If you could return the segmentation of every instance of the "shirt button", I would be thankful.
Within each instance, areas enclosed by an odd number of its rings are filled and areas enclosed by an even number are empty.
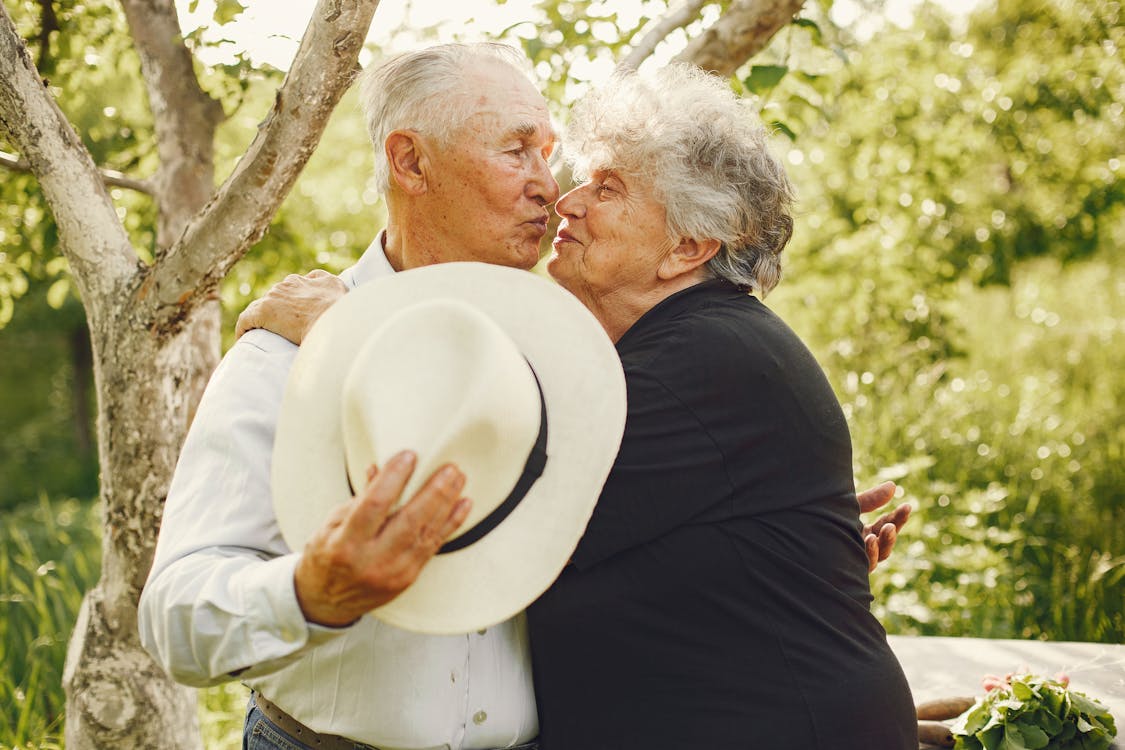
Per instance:
[[[473,720],[475,724],[480,725],[484,723],[487,719],[487,715],[485,711],[481,710],[476,712],[473,716]]]

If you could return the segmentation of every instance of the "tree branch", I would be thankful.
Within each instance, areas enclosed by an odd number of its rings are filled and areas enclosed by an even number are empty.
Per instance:
[[[803,0],[734,0],[728,10],[711,26],[699,36],[690,41],[688,45],[674,60],[684,62],[689,62],[707,70],[726,76],[732,75],[740,66],[764,48],[776,33],[791,21],[803,6]]]
[[[616,68],[617,73],[638,68],[643,61],[652,55],[657,45],[674,31],[685,26],[698,17],[700,11],[710,0],[687,0],[682,5],[659,19],[644,31],[644,36],[632,48],[626,57],[619,62]]]
[[[144,180],[135,179],[114,170],[99,168],[98,170],[104,184],[111,187],[118,187],[132,190],[150,195],[154,193],[150,183]],[[32,170],[28,162],[15,155],[0,151],[0,166],[10,171],[31,173]]]
[[[378,2],[374,0],[319,0],[290,71],[276,97],[273,107],[241,161],[202,213],[192,220],[181,237],[153,267],[141,296],[153,305],[180,305],[182,314],[220,280],[253,243],[265,233],[271,219],[293,185],[316,146],[335,105],[358,72],[357,58]]]
[[[202,209],[214,191],[213,144],[216,128],[225,116],[220,104],[202,90],[195,75],[192,56],[184,43],[173,0],[121,0],[140,61],[154,123],[159,165],[153,180],[158,207],[157,249],[166,248],[179,236],[192,216]]]
[[[137,258],[92,158],[40,79],[25,45],[18,35],[4,5],[0,3],[0,128],[26,159],[30,170],[37,178],[55,217],[59,232],[61,249],[69,261],[73,276],[92,316],[100,312],[95,301],[106,297],[98,292],[130,275],[136,268]]]

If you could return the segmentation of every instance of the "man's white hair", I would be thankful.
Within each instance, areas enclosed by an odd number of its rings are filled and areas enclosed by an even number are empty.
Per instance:
[[[394,130],[409,129],[448,141],[474,112],[473,93],[466,84],[467,76],[484,62],[495,61],[507,64],[525,75],[529,73],[529,63],[521,51],[504,44],[484,42],[471,44],[455,43],[437,45],[419,50],[396,54],[370,67],[363,73],[360,84],[360,100],[364,110],[368,133],[374,146],[374,175],[377,189],[385,194],[389,187],[389,168],[384,147],[387,136]]]
[[[615,76],[608,84],[595,88],[574,107],[564,150],[579,180],[596,171],[612,170],[646,183],[666,209],[666,226],[670,239],[720,240],[722,249],[706,266],[713,275],[765,295],[780,281],[780,255],[792,234],[794,190],[781,163],[769,153],[766,132],[752,108],[735,94],[726,81],[687,64],[673,64],[649,73],[630,72]]]

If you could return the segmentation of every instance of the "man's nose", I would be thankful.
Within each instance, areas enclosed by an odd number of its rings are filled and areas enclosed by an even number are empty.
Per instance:
[[[534,171],[528,183],[526,194],[537,201],[542,205],[548,205],[558,200],[560,193],[559,186],[551,170],[546,158],[537,155],[535,162]]]

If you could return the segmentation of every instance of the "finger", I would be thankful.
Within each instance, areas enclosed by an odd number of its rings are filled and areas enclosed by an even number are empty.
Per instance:
[[[236,325],[236,339],[242,336],[245,332],[254,328],[260,327],[259,313],[260,307],[260,300],[253,300],[244,310],[239,316]]]
[[[307,278],[312,279],[320,278],[331,275],[326,271],[322,269],[315,269],[306,274]]]
[[[433,474],[418,492],[387,521],[384,540],[393,546],[398,554],[424,560],[432,556],[447,535],[441,531],[460,500],[465,480],[464,474],[452,464],[447,464]]]
[[[869,566],[869,573],[876,569],[879,559],[879,548],[876,536],[872,534],[868,534],[864,539],[864,544]]]
[[[890,515],[890,521],[895,526],[896,530],[901,530],[909,519],[912,511],[912,506],[905,504],[895,509]]]
[[[897,487],[893,481],[887,481],[875,487],[858,494],[857,498],[860,508],[860,513],[866,513],[878,509],[890,501],[893,497]]]
[[[348,521],[348,532],[364,538],[370,538],[376,536],[385,523],[393,508],[399,499],[415,467],[416,455],[411,451],[401,451],[393,456],[381,471],[371,474],[371,466],[368,471],[372,478],[365,487],[358,500]]]
[[[454,507],[443,525],[439,530],[438,534],[439,540],[439,545],[444,543],[461,525],[467,517],[473,504],[469,498],[461,498]]]
[[[878,535],[878,559],[881,561],[886,560],[890,555],[897,539],[897,528],[892,524],[886,524],[880,531]]]

